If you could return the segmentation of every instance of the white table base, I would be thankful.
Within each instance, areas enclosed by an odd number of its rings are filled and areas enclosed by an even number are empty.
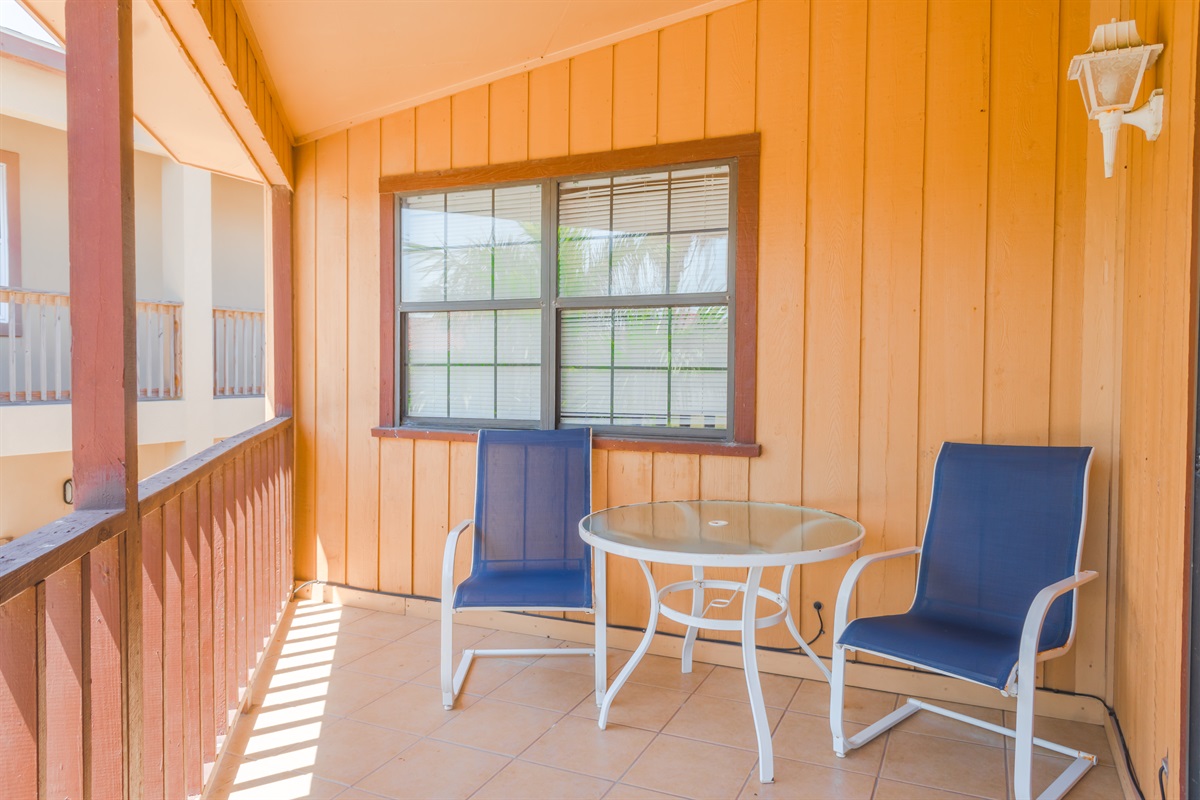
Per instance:
[[[791,616],[787,598],[794,567],[785,568],[780,593],[761,588],[762,567],[749,568],[746,581],[704,580],[702,567],[692,567],[693,579],[668,585],[659,591],[646,561],[638,560],[650,590],[651,604],[648,623],[642,640],[600,701],[599,728],[606,728],[608,715],[616,696],[648,650],[653,639],[659,614],[687,626],[682,655],[682,673],[690,673],[692,669],[692,653],[698,630],[741,630],[743,663],[760,758],[759,767],[760,781],[764,784],[773,783],[773,745],[757,665],[756,630],[785,621],[792,636],[828,679],[830,672],[800,634]],[[706,588],[732,590],[743,595],[743,612],[740,620],[718,620],[705,618],[704,593]],[[662,601],[669,593],[693,591],[691,614],[683,613],[664,605]],[[756,618],[756,603],[749,599],[763,597],[779,606],[779,610]],[[605,553],[596,552],[597,578],[604,572]],[[709,604],[724,608],[731,598],[725,602]],[[597,659],[606,657],[602,651],[597,653]]]

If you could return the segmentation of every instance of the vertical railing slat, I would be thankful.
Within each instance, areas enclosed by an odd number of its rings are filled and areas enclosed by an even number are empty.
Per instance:
[[[263,519],[262,484],[262,446],[258,445],[251,450],[251,479],[252,493],[251,498],[254,523],[255,557],[256,619],[257,629],[255,639],[256,650],[260,654],[264,646],[265,632],[267,626],[267,608],[265,588],[267,573],[265,566],[265,527]]]
[[[181,498],[177,495],[164,505],[163,536],[166,555],[164,605],[163,613],[164,631],[163,663],[164,679],[165,753],[164,757],[165,789],[167,798],[183,798],[186,792],[186,781],[183,768],[184,726],[185,707],[183,693],[183,633],[182,622],[183,612],[182,585],[183,571],[182,536],[180,514]]]
[[[63,320],[62,305],[59,301],[54,304],[55,334],[55,400],[63,400],[62,366],[65,356],[62,345],[63,329]]]
[[[32,318],[30,304],[25,304],[22,310],[22,323],[23,329],[21,338],[23,346],[24,364],[24,383],[25,399],[27,403],[34,401],[33,368],[33,360],[32,341],[33,337],[32,324]]]
[[[203,746],[201,738],[201,634],[199,556],[198,492],[194,485],[187,488],[181,496],[183,573],[182,594],[183,653],[184,741],[183,755],[187,793],[191,796],[199,794],[203,778]]]
[[[166,590],[163,509],[157,508],[142,517],[142,592],[143,668],[142,672],[143,790],[148,800],[158,800],[165,797],[165,750],[164,633],[163,622]]]
[[[236,312],[234,320],[234,394],[243,394],[242,360],[242,342],[244,338],[244,319],[242,314]]]
[[[245,497],[245,473],[243,456],[239,456],[232,463],[235,485],[233,496],[237,547],[238,621],[237,627],[239,656],[238,669],[238,684],[241,689],[247,686],[247,677],[251,668],[253,655],[251,626],[252,616],[250,609],[251,596],[247,586],[249,557],[248,550]]]
[[[48,358],[47,352],[48,346],[46,331],[46,314],[47,308],[44,301],[38,304],[38,331],[40,371],[38,380],[39,390],[39,399],[44,401],[49,399],[49,385],[47,368]]]
[[[6,797],[12,800],[34,800],[38,797],[39,731],[38,700],[38,625],[37,588],[30,588],[0,607],[0,640],[5,644],[0,649],[0,719],[5,721],[0,728],[0,773],[3,777]]]
[[[123,704],[125,698],[121,648],[124,628],[120,553],[125,533],[100,544],[84,558],[84,573],[87,583],[88,603],[86,705],[85,768],[90,798],[121,798],[124,794]]]
[[[213,605],[212,646],[214,672],[213,679],[213,714],[212,723],[215,737],[221,738],[227,734],[226,711],[228,705],[226,690],[226,638],[225,633],[227,625],[225,528],[224,523],[224,483],[223,470],[216,470],[207,483],[210,491],[210,534],[212,538],[212,601]]]
[[[224,491],[224,513],[226,596],[227,613],[226,636],[226,691],[228,708],[236,708],[238,703],[241,654],[241,642],[238,622],[244,602],[238,578],[239,551],[235,515],[235,499],[236,484],[233,463],[228,463],[222,468]]]
[[[173,334],[173,378],[172,389],[174,398],[182,397],[182,353],[181,330],[181,306],[172,306]]]
[[[197,484],[197,517],[199,528],[199,566],[200,678],[200,712],[202,763],[208,765],[216,758],[216,728],[213,710],[217,705],[215,689],[214,616],[214,540],[212,524],[210,479],[206,477]]]
[[[167,374],[167,365],[170,360],[167,347],[167,330],[166,319],[162,305],[156,304],[153,308],[158,330],[156,355],[159,367],[158,398],[163,398],[167,396],[168,379]]]
[[[43,796],[47,798],[83,798],[83,675],[81,562],[75,561],[49,576],[43,584],[44,655],[43,668],[45,687],[39,701],[39,716],[44,725],[42,750],[44,754]]]
[[[8,401],[14,403],[18,401],[17,384],[17,343],[15,337],[10,337],[8,352]],[[9,307],[9,324],[10,330],[16,328],[19,311],[19,306],[15,298]]]

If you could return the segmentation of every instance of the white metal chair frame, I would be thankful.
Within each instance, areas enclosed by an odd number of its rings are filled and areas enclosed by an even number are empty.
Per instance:
[[[590,655],[595,661],[595,702],[598,707],[602,704],[606,687],[606,650],[605,573],[603,555],[594,552],[593,608],[563,607],[520,608],[521,611],[570,612],[595,613],[595,646],[588,648],[465,649],[457,670],[452,672],[453,656],[453,615],[459,611],[453,607],[455,589],[454,576],[455,556],[460,535],[475,523],[468,518],[448,533],[443,558],[440,625],[441,629],[440,679],[444,708],[450,711],[461,689],[474,657],[513,657]],[[512,611],[512,606],[472,607],[465,610],[480,611]]]
[[[1026,614],[1021,633],[1018,659],[1001,694],[1017,698],[1016,729],[1006,728],[922,701],[910,698],[901,706],[853,736],[846,736],[844,724],[844,698],[846,678],[846,649],[853,649],[961,680],[987,685],[912,661],[862,648],[850,648],[837,644],[847,626],[850,601],[859,578],[867,567],[886,560],[920,554],[921,546],[910,547],[863,556],[854,562],[843,579],[836,601],[834,624],[830,711],[830,722],[836,756],[843,757],[849,751],[863,746],[918,711],[925,710],[1015,739],[1014,790],[1016,800],[1032,800],[1032,749],[1035,744],[1073,759],[1067,768],[1038,796],[1038,800],[1060,800],[1096,763],[1096,755],[1033,737],[1036,664],[1063,654],[1071,647],[1075,638],[1079,587],[1097,577],[1097,571],[1080,571],[1087,512],[1086,501],[1083,505],[1075,567],[1075,574],[1041,589],[1034,598]],[[1064,646],[1039,652],[1037,648],[1045,618],[1054,600],[1068,592],[1074,592],[1070,633]],[[1092,458],[1089,454],[1084,479],[1085,488],[1090,476]]]

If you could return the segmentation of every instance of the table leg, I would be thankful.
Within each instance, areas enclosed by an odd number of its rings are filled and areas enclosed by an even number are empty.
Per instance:
[[[693,662],[693,649],[699,628],[692,626],[688,626],[686,633],[682,651],[682,673],[687,674],[692,672]],[[693,591],[691,614],[695,617],[699,617],[703,614],[705,593],[703,587],[697,586]],[[698,582],[704,579],[704,568],[700,566],[692,566],[692,579]]]
[[[760,782],[764,784],[773,783],[773,745],[757,665],[756,638],[756,612],[758,592],[761,581],[762,567],[749,568],[745,590],[742,620],[742,651],[744,668],[760,758],[759,768]]]
[[[595,664],[595,700],[597,707],[601,706],[606,692],[607,670],[607,613],[606,552],[593,547],[593,556],[595,573],[594,582],[595,624]]]
[[[825,677],[827,682],[831,682],[831,671],[820,659],[800,633],[790,611],[785,618],[789,632],[800,647],[816,665]],[[785,598],[790,598],[790,585],[794,566],[786,566],[784,570],[781,585],[781,595]]]
[[[659,612],[659,602],[657,588],[650,570],[644,561],[639,560],[638,563],[647,581],[650,594],[650,611],[645,633],[642,640],[633,654],[617,676],[604,696],[600,709],[598,724],[601,730],[606,728],[608,715],[617,694],[647,651],[654,636]]]

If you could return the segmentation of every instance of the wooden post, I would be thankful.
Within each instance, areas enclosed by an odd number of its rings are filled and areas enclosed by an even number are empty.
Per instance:
[[[81,510],[132,508],[137,502],[135,344],[135,269],[132,98],[132,55],[131,0],[66,0],[66,32],[72,43],[67,60],[68,155],[70,284],[72,292],[73,455],[76,508]]]
[[[81,796],[85,777],[92,795],[141,794],[141,532],[137,513],[137,394],[132,79],[132,0],[65,0],[65,29],[72,46],[66,58],[69,240],[71,308],[73,478],[76,510],[125,509],[121,543],[101,548],[87,560],[86,594],[78,577],[58,587],[46,581],[47,619],[90,620],[82,642],[72,639],[82,633],[78,625],[46,646],[70,662],[72,647],[88,648],[79,658],[79,718],[75,719],[73,686],[60,713],[69,714],[61,729],[104,738],[104,742],[79,742],[80,776],[45,769],[46,794]],[[111,741],[114,731],[123,730],[122,741]]]
[[[293,407],[293,327],[292,252],[291,215],[292,209],[292,193],[289,187],[274,185],[269,190],[271,229],[273,338],[273,377],[274,407],[276,416],[290,415]]]

